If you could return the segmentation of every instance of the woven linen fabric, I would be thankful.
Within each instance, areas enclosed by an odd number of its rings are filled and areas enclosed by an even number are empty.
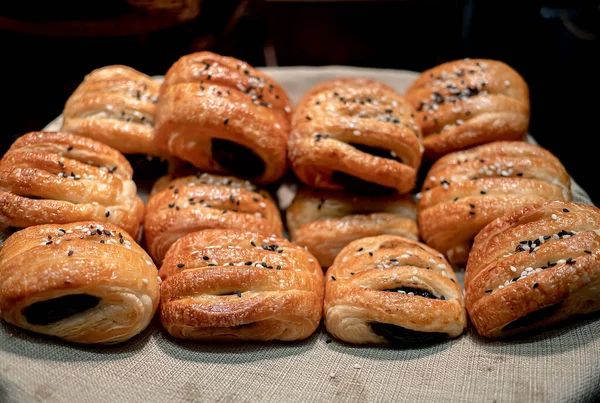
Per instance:
[[[566,323],[535,335],[510,341],[489,341],[478,336],[472,327],[459,338],[429,347],[401,350],[387,348],[350,346],[334,340],[321,328],[308,340],[291,343],[278,342],[231,344],[212,344],[180,341],[171,337],[162,329],[157,316],[149,328],[128,342],[108,347],[91,347],[72,345],[24,331],[0,321],[0,402],[305,402],[394,402],[403,401],[438,402],[600,402],[600,315],[596,314]],[[417,75],[411,72],[331,66],[318,68],[304,67],[263,69],[286,88],[294,103],[308,89],[319,82],[341,76],[376,77],[402,93]],[[585,191],[573,181],[574,202],[592,204]],[[278,193],[281,204],[287,204],[293,195],[294,185],[284,184]],[[45,128],[49,130],[59,130],[60,117]],[[9,232],[0,233],[1,241]]]

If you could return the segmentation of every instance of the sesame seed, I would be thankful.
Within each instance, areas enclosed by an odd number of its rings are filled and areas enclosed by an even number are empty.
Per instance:
[[[557,220],[558,218],[556,214],[552,214],[551,217],[553,220]]]

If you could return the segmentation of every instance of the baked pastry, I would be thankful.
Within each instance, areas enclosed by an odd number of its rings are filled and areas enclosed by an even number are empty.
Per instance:
[[[355,344],[391,344],[395,346],[408,347],[436,342],[446,338],[459,336],[466,327],[466,315],[462,293],[451,266],[440,253],[425,245],[402,237],[391,235],[382,235],[353,241],[344,248],[336,258],[333,265],[327,270],[324,314],[326,329],[338,339]]]
[[[271,340],[275,339],[287,341],[305,339],[315,331],[321,320],[324,288],[322,271],[316,260],[302,248],[278,237],[266,237],[258,234],[233,230],[205,230],[189,234],[178,240],[169,250],[159,273],[164,280],[161,287],[161,314],[162,324],[171,335],[179,338],[216,341]]]
[[[370,79],[344,78],[321,83],[308,92],[298,103],[292,118],[292,130],[289,141],[289,157],[294,171],[300,180],[312,187],[336,190],[346,189],[366,193],[398,191],[404,194],[414,188],[417,170],[421,162],[422,149],[420,128],[415,124],[413,108],[394,90],[381,82]]]
[[[35,225],[53,223],[65,223],[90,220],[117,224],[136,239],[144,210],[143,202],[137,195],[137,188],[132,179],[132,171],[128,162],[117,150],[91,139],[62,132],[31,132],[16,140],[0,162],[0,225],[22,228]]]
[[[154,115],[160,84],[144,74],[127,66],[114,65],[97,69],[88,74],[67,101],[63,113],[63,122],[62,131],[94,139],[110,146],[125,154],[143,154],[153,156],[160,156],[164,155],[154,143]]]
[[[478,332],[485,337],[494,338],[504,337],[550,325],[572,316],[591,313],[600,310],[600,212],[597,207],[567,202],[551,201],[528,206],[519,211],[500,217],[485,227],[476,237],[465,274],[466,301],[468,312]]]
[[[148,326],[158,306],[160,279],[157,275],[157,269],[145,251],[121,228],[111,224],[96,222],[79,222],[59,225],[51,224],[30,227],[14,233],[4,243],[0,251],[0,316],[9,323],[31,331],[61,338],[67,341],[78,343],[115,343],[127,340],[139,333]]]
[[[161,263],[168,249],[176,240],[189,233],[207,229],[234,229],[258,233],[267,236],[273,235],[281,237],[283,228],[280,213],[275,203],[267,192],[259,189],[249,182],[232,177],[204,173],[175,179],[164,177],[156,183],[149,198],[144,221],[144,232],[147,249],[156,262]]]
[[[259,184],[273,183],[284,175],[286,168],[286,146],[289,128],[290,101],[281,87],[265,74],[236,59],[222,56],[209,52],[200,52],[184,56],[174,63],[167,73],[161,89],[156,115],[156,138],[158,146],[169,154],[189,162],[202,171],[218,173],[231,173],[239,177],[249,178]]]
[[[305,246],[318,260],[322,267],[329,267],[343,247],[352,241],[366,237],[387,234],[402,236],[417,241],[419,237],[416,221],[417,217],[417,205],[411,195],[400,195],[362,196],[341,192],[314,189],[303,186],[298,192],[286,214],[288,228],[293,242],[301,246]]]
[[[571,200],[570,178],[560,161],[548,151],[538,146],[519,141],[513,142],[494,142],[467,150],[450,154],[438,160],[431,168],[424,182],[419,205],[418,225],[422,237],[427,244],[445,254],[450,262],[457,265],[465,265],[473,238],[485,225],[508,212],[519,209],[529,204],[547,200]]]
[[[424,72],[415,80],[405,93],[405,97],[417,110],[417,122],[421,126],[424,137],[425,159],[434,160],[446,154],[493,141],[508,140],[523,140],[528,130],[530,115],[529,91],[526,82],[514,69],[499,61],[482,59],[466,59],[445,63]]]

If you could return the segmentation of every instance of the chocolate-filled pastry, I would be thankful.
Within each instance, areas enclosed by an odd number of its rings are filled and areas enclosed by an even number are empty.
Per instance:
[[[447,338],[460,336],[466,326],[466,316],[462,292],[451,267],[442,254],[423,244],[402,237],[391,235],[383,235],[357,240],[349,244],[339,253],[331,267],[327,270],[324,314],[326,329],[338,339],[351,343],[362,344],[389,344],[399,347],[411,347],[438,342]]]
[[[181,57],[168,71],[161,88],[156,117],[156,138],[158,146],[169,154],[191,163],[200,170],[217,173],[230,173],[236,176],[252,179],[256,183],[263,184],[275,182],[283,176],[286,170],[286,148],[289,126],[290,101],[282,88],[268,76],[237,59],[222,56],[209,52],[200,52]]]
[[[88,138],[60,132],[31,132],[16,140],[0,162],[0,224],[20,228],[36,225],[54,223],[65,223],[90,220],[117,224],[136,239],[144,213],[144,205],[137,193],[136,185],[132,179],[132,170],[124,156],[111,147]]]
[[[286,212],[287,223],[293,243],[304,246],[318,259],[321,266],[325,268],[330,266],[341,249],[352,241],[366,237],[387,234],[402,236],[416,241],[419,237],[416,221],[417,217],[417,206],[411,195],[400,195],[362,196],[340,192],[314,189],[303,186],[297,193],[293,202]]]
[[[422,148],[420,128],[416,125],[412,106],[390,87],[378,81],[370,79],[344,78],[321,83],[308,92],[298,103],[292,118],[292,130],[289,141],[289,157],[294,171],[300,180],[312,187],[336,190],[344,189],[367,194],[397,192],[406,193],[414,188],[417,170],[421,162]]]
[[[418,225],[421,235],[426,243],[445,254],[450,262],[457,265],[462,265],[466,263],[470,247],[474,237],[485,225],[504,214],[541,201],[571,199],[570,178],[560,161],[548,151],[538,146],[519,141],[513,142],[495,142],[445,156],[434,163],[424,182],[419,205]]]
[[[308,338],[319,325],[322,314],[324,288],[322,271],[316,259],[302,248],[282,238],[232,230],[205,230],[189,234],[180,239],[169,249],[159,273],[164,280],[161,287],[161,314],[162,324],[170,334],[178,338],[219,341],[268,340],[298,340]]]
[[[269,194],[253,185],[248,181],[232,177],[204,173],[175,179],[163,177],[156,183],[149,198],[144,221],[144,233],[148,250],[152,257],[160,263],[171,245],[178,239],[189,233],[207,229],[233,229],[258,233],[264,235],[282,236],[282,223],[279,209]]]
[[[114,65],[97,69],[88,74],[67,101],[63,113],[63,122],[62,131],[94,139],[110,146],[125,154],[143,154],[153,156],[160,156],[164,155],[154,143],[154,115],[160,84],[144,74],[127,66]]]
[[[466,304],[471,319],[480,335],[491,338],[504,337],[550,325],[572,316],[600,311],[600,210],[593,206],[567,202],[551,201],[528,206],[520,210],[499,218],[486,226],[475,239],[465,274]]]
[[[499,61],[480,59],[466,59],[445,63],[424,72],[406,91],[405,97],[418,111],[416,120],[421,127],[424,137],[425,159],[434,160],[448,153],[493,141],[506,140],[522,140],[528,131],[530,112],[529,90],[525,81],[514,69]]]
[[[4,243],[0,251],[0,316],[9,323],[34,332],[55,336],[70,342],[81,343],[115,343],[127,340],[141,332],[150,322],[158,306],[160,279],[157,275],[157,269],[145,251],[121,228],[111,224],[95,222],[80,222],[57,225],[53,224],[30,227],[14,233]]]

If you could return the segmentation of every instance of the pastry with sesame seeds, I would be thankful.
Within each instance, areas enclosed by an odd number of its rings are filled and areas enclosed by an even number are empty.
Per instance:
[[[261,341],[276,340],[289,341],[306,339],[318,328],[322,315],[324,286],[322,270],[315,258],[303,249],[283,238],[233,230],[205,230],[189,234],[180,239],[169,249],[159,273],[163,281],[161,287],[161,321],[166,330],[176,338],[223,342],[256,340]]]
[[[147,204],[144,222],[144,234],[147,248],[151,256],[160,264],[169,248],[176,240],[189,233],[207,229],[233,229],[254,232],[264,235],[282,236],[283,226],[277,205],[268,193],[247,181],[235,177],[204,173],[176,178],[165,176],[158,181],[153,188]]]
[[[400,195],[396,193],[392,195],[365,196],[344,192],[332,191],[302,187],[296,194],[293,202],[286,212],[286,219],[292,241],[302,246],[306,246],[311,253],[316,256],[323,268],[329,267],[342,248],[352,241],[365,237],[386,234],[398,235],[417,241],[419,237],[417,225],[417,206],[412,195]]]
[[[418,223],[421,236],[427,244],[444,253],[452,264],[461,265],[466,264],[471,244],[478,232],[490,222],[504,214],[541,201],[552,200],[570,201],[572,196],[569,176],[561,162],[549,151],[539,146],[520,141],[494,142],[446,155],[434,163],[424,181],[418,208]]]
[[[492,221],[476,236],[465,274],[466,305],[469,315],[479,334],[489,338],[501,338],[550,326],[571,317],[600,311],[600,209],[594,206],[570,202],[549,201],[528,206]]]
[[[338,255],[326,274],[326,288],[324,308],[324,322],[329,333],[343,341],[356,344],[381,344],[399,347],[416,347],[460,336],[466,327],[466,314],[462,292],[452,268],[441,253],[421,243],[395,235],[382,235],[359,239],[348,244]]]
[[[160,93],[156,114],[156,144],[168,154],[190,163],[200,170],[213,173],[230,174],[252,180],[259,184],[269,184],[281,179],[286,171],[286,153],[291,107],[290,100],[282,88],[267,75],[240,60],[204,51],[186,55],[173,64],[166,74]]]
[[[148,326],[159,304],[159,289],[160,279],[157,275],[157,269],[148,254],[121,228],[112,224],[95,221],[61,224],[50,224],[30,227],[16,232],[7,239],[0,250],[0,317],[13,325],[38,333],[57,337],[70,342],[88,344],[96,343],[111,344],[125,341],[138,334]]]
[[[109,146],[89,138],[61,132],[31,132],[17,139],[0,161],[0,224],[20,228],[41,224],[64,223],[89,220],[112,223],[120,226],[136,240],[144,212],[143,202],[137,194],[137,187],[132,178],[133,172],[129,163],[121,153]]]
[[[524,140],[529,127],[530,111],[529,89],[524,79],[513,68],[499,61],[483,59],[465,59],[445,63],[423,72],[412,84],[405,93],[405,97],[417,110],[416,120],[423,130],[424,158],[430,161],[437,159],[448,153],[494,141],[507,140]]]
[[[390,87],[376,80],[357,78],[343,78],[324,82],[311,89],[298,103],[292,118],[292,129],[289,140],[288,152],[292,167],[297,177],[311,187],[335,190],[344,190],[367,194],[400,192],[407,193],[415,187],[417,171],[420,165],[423,148],[420,127],[415,123],[415,109]]]

